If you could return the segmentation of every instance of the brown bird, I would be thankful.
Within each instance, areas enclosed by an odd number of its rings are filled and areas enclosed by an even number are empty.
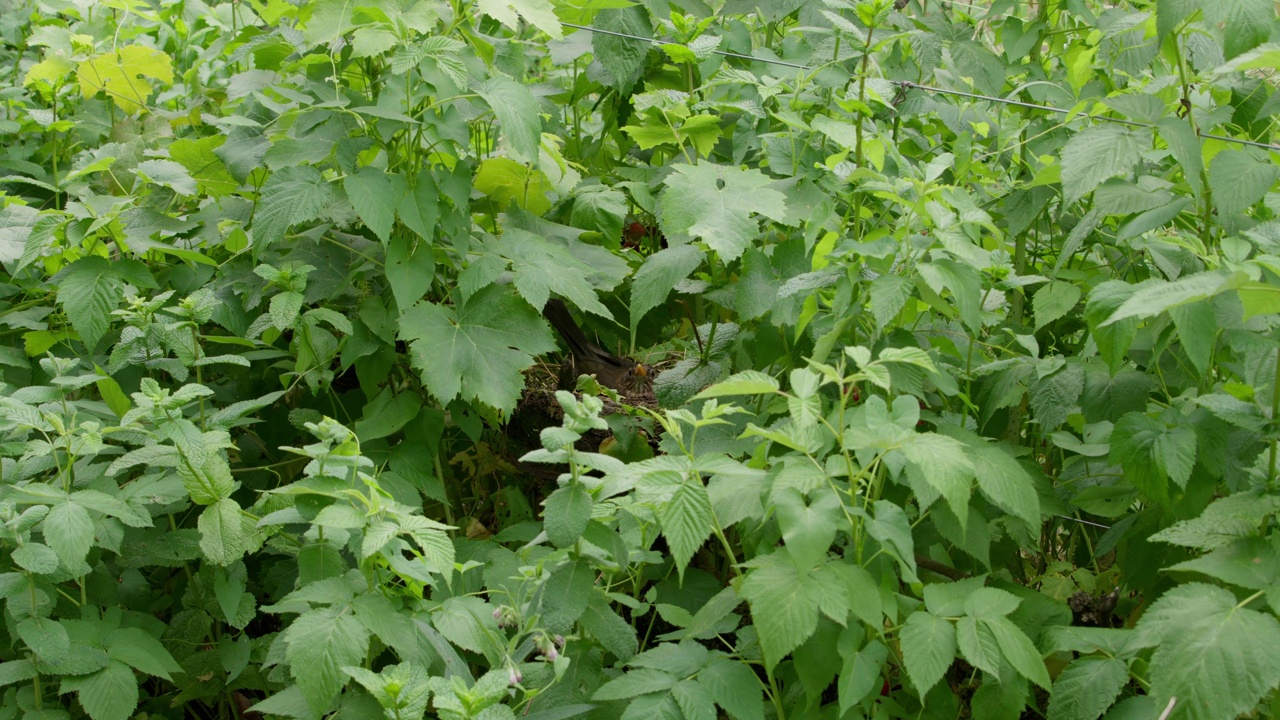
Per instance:
[[[561,386],[568,385],[571,389],[579,374],[594,375],[600,383],[631,397],[650,394],[652,381],[649,368],[634,360],[612,354],[589,341],[569,312],[565,304],[560,299],[552,298],[547,303],[543,311],[544,316],[564,339],[571,353],[571,362],[568,375],[562,368],[561,377]]]

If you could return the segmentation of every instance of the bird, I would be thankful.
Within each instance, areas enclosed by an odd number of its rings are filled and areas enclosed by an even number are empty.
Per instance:
[[[630,397],[646,396],[652,392],[651,368],[632,359],[612,354],[589,341],[570,313],[564,302],[556,298],[550,298],[544,307],[543,315],[564,339],[570,351],[572,364],[561,370],[561,387],[570,390],[579,374],[594,375],[599,383]]]

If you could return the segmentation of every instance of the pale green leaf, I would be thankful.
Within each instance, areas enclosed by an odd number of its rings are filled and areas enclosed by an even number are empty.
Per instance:
[[[1114,702],[1129,679],[1128,667],[1124,661],[1114,657],[1081,657],[1070,664],[1055,680],[1049,702],[1047,718],[1051,720],[1097,720]]]
[[[406,183],[401,176],[387,173],[376,167],[366,166],[345,178],[344,186],[348,199],[365,225],[385,244],[389,239],[397,208],[406,190]]]
[[[555,349],[548,327],[534,310],[503,286],[490,286],[478,292],[458,308],[422,301],[405,312],[401,319],[400,337],[410,342],[413,364],[422,374],[425,387],[445,404],[460,396],[467,400],[475,399],[503,410],[510,410],[519,398],[524,379],[521,373],[534,364],[534,356]]]
[[[726,262],[734,261],[755,241],[760,231],[759,222],[754,216],[759,215],[781,222],[786,216],[785,195],[769,187],[771,180],[759,170],[721,166],[710,163],[696,165],[678,164],[666,181],[666,189],[659,200],[659,212],[663,229],[670,235],[681,236],[688,235],[701,239]]]
[[[788,654],[808,639],[817,628],[820,589],[808,574],[799,575],[794,564],[781,553],[775,552],[757,560],[754,567],[742,582],[741,591],[749,603],[767,667],[774,667]]]
[[[692,245],[676,245],[662,250],[649,256],[634,276],[631,293],[631,328],[637,327],[641,319],[651,310],[664,303],[675,286],[701,265],[704,254]]]
[[[1173,588],[1160,597],[1144,613],[1136,626],[1140,635],[1159,644],[1151,660],[1147,680],[1158,707],[1162,708],[1175,696],[1178,700],[1171,719],[1216,720],[1236,717],[1254,707],[1263,696],[1280,684],[1280,657],[1274,650],[1280,646],[1280,624],[1274,616],[1238,606],[1238,599],[1227,590],[1204,584],[1192,583]]]
[[[41,525],[47,543],[57,554],[62,563],[69,568],[79,567],[83,563],[88,552],[93,545],[94,529],[92,520],[87,510],[81,506],[72,502],[64,502],[52,508]]]
[[[476,92],[488,103],[500,125],[505,139],[519,160],[526,162],[537,162],[541,138],[541,111],[537,102],[528,88],[510,77],[496,72],[491,78],[476,88]],[[507,6],[507,0],[484,0],[480,3],[482,12],[487,1],[491,7]],[[549,6],[548,0],[520,0],[518,2],[545,3]]]
[[[122,662],[112,661],[105,668],[85,676],[63,678],[61,688],[62,693],[76,692],[80,703],[92,720],[127,720],[132,717],[139,700],[138,682],[133,670]]]
[[[698,672],[697,679],[709,692],[713,700],[725,710],[734,720],[763,720],[763,712],[764,706],[761,686],[756,676],[746,664],[723,657],[715,657]]]
[[[349,665],[362,666],[367,652],[369,632],[353,614],[339,605],[309,611],[296,618],[284,631],[285,653],[291,674],[297,682],[313,712],[323,714],[348,680],[341,668]]]
[[[900,640],[905,667],[917,687],[923,695],[938,682],[952,663],[957,649],[955,629],[951,622],[923,611],[918,611],[909,616],[901,631]]]
[[[228,565],[237,560],[244,554],[246,548],[241,507],[231,498],[224,498],[205,508],[198,521],[198,528],[200,532],[200,546],[206,559],[218,565]]]
[[[571,481],[569,485],[559,488],[545,500],[544,525],[548,540],[557,547],[567,547],[573,544],[584,532],[591,515],[592,497],[581,482]]]
[[[712,533],[713,516],[711,502],[706,489],[699,480],[686,479],[658,512],[663,534],[667,540],[678,570],[681,575],[694,554]]]
[[[1280,170],[1267,158],[1245,150],[1227,149],[1216,154],[1209,166],[1209,184],[1212,191],[1214,204],[1221,213],[1231,216],[1243,214],[1269,191],[1280,174]],[[1222,0],[1228,3],[1238,0]]]
[[[555,633],[568,634],[577,620],[586,610],[592,594],[595,571],[583,561],[566,563],[555,570],[543,583],[541,603],[541,617],[547,628]]]
[[[77,260],[55,276],[58,302],[63,308],[72,326],[90,348],[94,347],[110,328],[111,314],[118,306],[122,298],[123,284],[106,259],[95,255]]]
[[[1076,134],[1066,143],[1061,152],[1062,180],[1065,204],[1074,203],[1107,179],[1119,175],[1129,175],[1140,160],[1140,153],[1151,146],[1150,130],[1134,129],[1111,124],[1094,126]]]
[[[1046,690],[1050,688],[1051,683],[1048,671],[1040,653],[1030,639],[1020,628],[1007,618],[998,616],[981,619],[980,623],[989,629],[996,640],[1006,660],[1020,674]]]
[[[251,226],[256,247],[260,251],[282,239],[291,226],[317,219],[331,200],[331,189],[318,170],[310,166],[292,166],[283,168],[270,176],[262,188]]]
[[[509,28],[516,31],[520,29],[519,19],[523,19],[555,39],[562,38],[562,29],[550,0],[476,0],[479,11],[497,20]]]
[[[1037,331],[1052,322],[1066,315],[1079,301],[1081,297],[1081,291],[1079,287],[1070,283],[1058,281],[1054,281],[1038,289],[1035,294],[1032,302],[1035,325]]]
[[[699,399],[740,395],[753,395],[772,394],[779,391],[779,383],[775,378],[755,370],[747,370],[733,375],[697,394],[694,399]]]

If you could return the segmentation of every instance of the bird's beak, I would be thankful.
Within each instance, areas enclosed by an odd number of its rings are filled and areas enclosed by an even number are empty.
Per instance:
[[[642,377],[646,377],[647,379],[648,374],[646,369],[643,364],[637,364],[635,369],[635,373]]]

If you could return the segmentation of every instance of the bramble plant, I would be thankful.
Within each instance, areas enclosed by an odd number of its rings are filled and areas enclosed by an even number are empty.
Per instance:
[[[1280,224],[1276,12],[1272,0],[986,0],[368,0],[9,2],[0,15],[0,482],[0,720],[170,718],[688,719],[998,718],[1211,720],[1280,716],[1280,426]],[[588,378],[554,391],[559,345],[541,310],[562,299],[596,345],[656,369],[651,398],[613,392]]]

